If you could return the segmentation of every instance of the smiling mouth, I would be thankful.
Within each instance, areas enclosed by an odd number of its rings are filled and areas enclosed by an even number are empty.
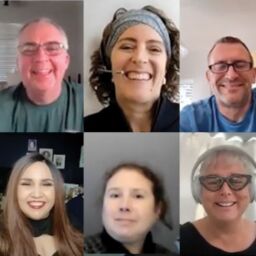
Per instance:
[[[151,74],[148,72],[141,72],[131,71],[128,71],[124,72],[124,75],[130,80],[148,81],[148,80],[152,79],[152,74]]]
[[[218,205],[216,206],[223,207],[231,207],[237,203],[235,202],[219,202],[214,204]]]
[[[53,71],[50,69],[35,69],[37,70],[32,70],[32,74],[37,75],[48,75]]]
[[[44,207],[46,203],[47,202],[41,201],[29,201],[28,204],[30,208],[35,209],[40,209]]]

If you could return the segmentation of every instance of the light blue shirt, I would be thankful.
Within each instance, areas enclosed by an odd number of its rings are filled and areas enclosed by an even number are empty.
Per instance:
[[[207,99],[201,100],[190,105],[184,107],[180,114],[180,131],[183,132],[256,132],[256,89],[252,89],[252,100],[251,105],[244,118],[239,122],[233,122],[224,117],[219,111],[216,102],[215,96],[211,96],[211,97]]]

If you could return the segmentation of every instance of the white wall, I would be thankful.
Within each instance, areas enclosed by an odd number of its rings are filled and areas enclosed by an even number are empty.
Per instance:
[[[230,35],[238,37],[244,41],[252,52],[256,50],[256,41],[254,24],[256,9],[256,0],[216,0],[212,1],[200,0],[181,0],[180,15],[181,41],[189,51],[185,57],[181,59],[181,79],[193,79],[195,83],[192,95],[193,101],[210,96],[210,90],[205,77],[205,72],[207,68],[207,63],[206,58],[209,51],[216,40],[224,36]]]
[[[95,96],[93,91],[89,88],[88,75],[89,70],[90,66],[90,57],[94,51],[99,47],[100,42],[104,28],[112,19],[114,13],[118,8],[123,7],[129,9],[133,9],[140,8],[146,5],[152,5],[163,10],[175,23],[179,28],[179,0],[139,0],[96,0],[86,0],[84,4],[84,31],[85,29],[84,38],[84,54],[85,58],[84,60],[85,94],[85,99],[84,103],[85,107],[85,115],[96,112],[102,108],[102,107]]]

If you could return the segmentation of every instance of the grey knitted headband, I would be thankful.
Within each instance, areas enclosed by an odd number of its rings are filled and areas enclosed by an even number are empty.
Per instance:
[[[138,9],[140,10],[133,10],[127,11],[118,16],[116,20],[113,22],[112,27],[112,32],[111,32],[107,41],[105,50],[108,57],[110,57],[112,49],[120,36],[125,30],[132,26],[140,24],[144,24],[149,26],[153,28],[161,37],[164,43],[166,49],[167,55],[169,58],[171,55],[171,44],[168,32],[165,25],[164,24],[160,18],[155,14],[149,11],[142,9]]]

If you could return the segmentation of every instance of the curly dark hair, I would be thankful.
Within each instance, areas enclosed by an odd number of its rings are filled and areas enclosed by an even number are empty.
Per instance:
[[[154,197],[155,203],[155,207],[156,207],[160,206],[161,208],[160,216],[159,216],[161,221],[170,229],[172,229],[172,224],[171,222],[166,220],[166,216],[169,209],[169,203],[168,203],[162,179],[150,168],[144,165],[139,164],[134,162],[127,162],[119,164],[107,172],[106,172],[103,183],[103,189],[101,195],[101,199],[103,202],[103,199],[107,185],[108,181],[116,174],[123,169],[126,169],[136,171],[147,179],[152,183],[152,192]]]
[[[109,57],[107,57],[105,51],[107,42],[112,30],[112,23],[116,20],[119,13],[128,11],[124,8],[119,8],[115,13],[111,22],[104,29],[101,43],[99,49],[96,50],[91,57],[91,64],[89,81],[91,87],[95,92],[98,99],[103,105],[108,105],[115,101],[115,94],[114,85],[112,81],[112,74],[104,72],[99,72],[100,69],[104,69],[111,70],[111,63]],[[179,31],[174,23],[160,10],[152,6],[144,6],[142,9],[146,10],[153,13],[159,17],[162,21],[166,28],[168,32],[171,43],[171,57],[167,60],[166,71],[166,83],[162,87],[161,94],[166,96],[170,101],[174,101],[178,100],[179,74],[179,56],[180,52],[179,41],[180,37],[179,35]]]

